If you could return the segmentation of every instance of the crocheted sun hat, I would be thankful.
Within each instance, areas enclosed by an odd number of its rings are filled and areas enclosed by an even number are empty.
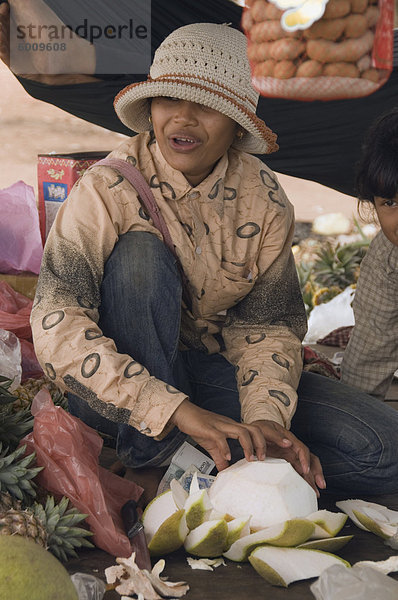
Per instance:
[[[259,95],[251,83],[251,73],[247,55],[247,44],[245,34],[227,25],[208,23],[198,23],[184,26],[171,33],[156,50],[147,81],[132,84],[124,88],[115,98],[114,105],[117,115],[127,127],[136,132],[143,132],[153,128],[149,122],[150,110],[150,98],[162,96],[173,97],[205,105],[220,112],[236,121],[246,132],[241,139],[236,138],[233,147],[249,153],[266,154],[277,150],[276,136],[256,114],[256,109]]]

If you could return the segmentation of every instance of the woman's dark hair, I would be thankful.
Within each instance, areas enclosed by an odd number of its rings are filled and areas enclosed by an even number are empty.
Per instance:
[[[359,200],[370,202],[374,204],[374,196],[390,199],[394,198],[398,191],[398,107],[396,107],[379,117],[371,126],[366,135],[356,173],[356,190]]]

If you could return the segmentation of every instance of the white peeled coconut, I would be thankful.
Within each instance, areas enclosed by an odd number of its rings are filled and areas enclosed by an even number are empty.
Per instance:
[[[148,504],[143,513],[142,520],[149,551],[152,556],[159,556],[170,553],[180,548],[183,544],[188,533],[188,528],[186,524],[185,513],[184,509],[179,509],[175,503],[171,489],[170,489],[156,497]]]
[[[347,544],[355,536],[351,535],[344,536],[331,537],[320,539],[311,539],[301,544],[297,545],[297,548],[320,550],[333,553],[337,552]]]
[[[310,539],[322,539],[330,537],[334,537],[338,534],[345,524],[348,517],[346,513],[342,512],[337,513],[323,509],[306,516],[306,518],[315,524],[315,530]]]
[[[292,582],[320,576],[324,570],[335,564],[340,564],[350,567],[348,562],[332,554],[316,550],[309,550],[293,548],[280,548],[268,546],[261,546],[252,551],[249,557],[250,562],[259,575],[273,585],[286,587]]]
[[[242,562],[247,560],[251,552],[258,546],[266,544],[276,546],[295,546],[308,540],[314,530],[314,524],[305,519],[292,519],[279,524],[274,525],[241,538],[231,545],[228,551],[224,552],[224,556],[229,559],[236,562]]]
[[[314,218],[312,225],[313,232],[323,235],[331,235],[346,234],[350,233],[352,226],[351,220],[342,213],[329,213],[321,215]]]
[[[398,512],[390,509],[382,505],[357,499],[336,502],[336,506],[346,513],[355,524],[361,529],[372,532],[382,538],[387,539],[395,535],[398,531]]]
[[[245,459],[241,460],[217,474],[216,478],[209,490],[209,496],[214,509],[220,513],[229,515],[232,519],[250,514],[251,518],[250,526],[252,530],[260,530],[293,518],[301,518],[318,510],[316,494],[312,487],[301,477],[286,460],[275,458],[267,458],[267,460],[250,462]]]
[[[228,534],[228,529],[227,522],[223,519],[215,520],[206,521],[190,532],[187,536],[184,543],[184,547],[187,552],[195,556],[211,558],[221,556],[225,547]]]

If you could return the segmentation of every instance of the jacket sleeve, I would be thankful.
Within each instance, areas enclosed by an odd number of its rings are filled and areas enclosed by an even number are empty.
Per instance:
[[[392,380],[393,375],[398,366],[398,304],[397,300],[398,290],[398,248],[393,248],[389,257],[386,247],[378,249],[379,241],[384,242],[381,237],[374,240],[361,264],[361,268],[353,305],[355,320],[355,325],[343,357],[342,368],[342,382],[362,390],[380,399],[384,399]]]
[[[40,363],[47,375],[61,387],[79,396],[104,417],[118,423],[127,423],[148,436],[159,438],[164,436],[170,428],[167,424],[169,418],[186,396],[153,376],[131,356],[118,353],[113,340],[104,336],[98,326],[101,282],[105,263],[119,237],[129,228],[141,228],[138,213],[140,205],[129,184],[115,185],[120,179],[112,170],[100,166],[101,177],[88,171],[80,180],[58,212],[46,244],[31,319],[35,350]],[[125,218],[126,206],[130,212],[129,219]],[[145,230],[151,229],[146,221]]]
[[[294,216],[293,209],[284,195],[285,210],[280,210],[272,220],[265,234],[261,253],[258,260],[259,276],[251,292],[233,308],[228,311],[227,320],[223,333],[226,349],[226,357],[236,367],[243,422],[250,423],[257,420],[272,420],[288,428],[295,410],[297,401],[296,391],[302,371],[302,351],[301,342],[305,334],[307,325],[305,311],[293,256],[291,250],[291,244],[294,231]]]

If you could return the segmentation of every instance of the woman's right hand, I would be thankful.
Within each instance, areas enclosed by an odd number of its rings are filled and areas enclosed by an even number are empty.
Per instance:
[[[179,429],[188,435],[210,454],[219,472],[227,467],[231,459],[230,450],[227,442],[227,438],[238,439],[246,459],[250,461],[255,459],[264,460],[266,452],[266,441],[259,427],[236,422],[228,417],[214,413],[196,406],[188,400],[184,400],[176,410],[169,421]]]

